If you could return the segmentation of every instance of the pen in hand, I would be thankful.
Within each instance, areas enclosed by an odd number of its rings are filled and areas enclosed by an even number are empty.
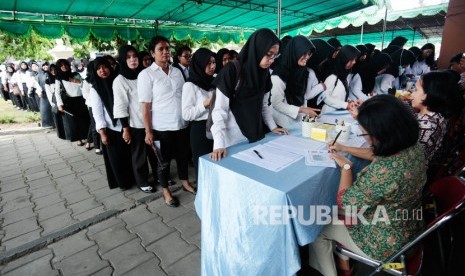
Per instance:
[[[330,145],[333,146],[334,146],[337,140],[342,132],[342,130],[340,130],[336,136],[332,144]],[[328,150],[328,152],[331,152],[331,150]]]
[[[260,159],[264,159],[263,158],[260,153],[256,150],[253,150],[253,151]]]

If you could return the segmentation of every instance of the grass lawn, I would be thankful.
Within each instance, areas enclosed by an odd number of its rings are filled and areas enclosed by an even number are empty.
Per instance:
[[[29,112],[16,109],[11,103],[11,101],[5,101],[0,97],[0,124],[23,123],[40,122],[40,112]]]

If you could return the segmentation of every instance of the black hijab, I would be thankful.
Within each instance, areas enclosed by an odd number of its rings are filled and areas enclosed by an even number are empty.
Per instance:
[[[338,39],[334,38],[330,38],[327,42],[336,50],[341,47],[342,47],[342,45],[340,41]]]
[[[304,54],[315,51],[315,47],[313,45],[306,37],[299,35],[290,40],[282,55],[280,64],[272,74],[279,76],[286,85],[285,94],[287,102],[292,105],[298,106],[302,106],[305,101],[304,97],[307,87],[307,82],[309,73],[306,66],[302,67],[298,65],[298,61]]]
[[[208,91],[215,86],[211,85],[214,77],[206,74],[205,70],[209,62],[211,57],[215,57],[214,53],[208,49],[204,48],[199,48],[194,54],[192,58],[191,63],[189,67],[189,77],[187,81],[192,83],[204,90]]]
[[[238,62],[239,72],[236,71],[236,63],[231,62],[219,73],[214,82],[215,86],[230,100],[230,108],[243,135],[251,142],[258,141],[264,137],[262,113],[263,99],[266,92],[270,91],[272,87],[269,70],[261,68],[259,65],[272,46],[281,44],[276,35],[270,29],[259,29],[252,34],[247,41],[240,52]],[[239,85],[236,91],[237,77],[239,73]]]
[[[55,83],[56,76],[52,75],[52,69],[55,69],[57,75],[59,70],[58,68],[55,64],[51,64],[49,67],[49,69],[46,73],[47,75],[47,79],[46,77],[45,83],[49,85]]]
[[[355,75],[355,74],[359,73],[361,67],[365,65],[367,60],[368,49],[365,45],[361,44],[363,45],[357,45],[356,47],[360,52],[359,58],[357,59],[356,63],[353,67],[351,72]],[[365,60],[362,61],[360,58],[364,55],[366,55]]]
[[[389,43],[388,47],[391,46],[397,46],[401,48],[403,48],[403,47],[408,40],[408,39],[402,36],[398,36],[396,37]]]
[[[315,47],[315,52],[312,56],[308,61],[307,63],[307,67],[311,68],[315,73],[317,77],[320,81],[324,81],[323,77],[322,79],[321,65],[326,62],[331,58],[331,56],[335,49],[330,44],[325,41],[321,39],[312,39],[311,41]]]
[[[396,78],[399,77],[399,66],[401,66],[412,65],[416,60],[414,55],[411,51],[404,49],[400,49],[395,52],[391,54],[390,54],[392,61],[391,65],[386,72],[387,73],[392,75]]]
[[[109,62],[105,57],[97,57],[93,62],[92,73],[94,77],[94,80],[92,84],[97,93],[102,101],[104,106],[108,113],[111,119],[114,127],[118,121],[114,117],[113,112],[114,98],[112,84],[117,75],[114,71]],[[110,74],[107,78],[103,79],[98,76],[97,71],[100,66],[105,66],[110,70]]]
[[[420,50],[421,49],[415,46],[414,46],[410,48],[409,47],[409,51],[411,51],[414,55],[417,60],[421,54],[422,56],[422,51]]]
[[[434,64],[435,52],[435,48],[434,44],[430,43],[426,43],[428,44],[423,45],[421,49],[422,52],[421,55],[418,56],[418,61],[422,61],[425,60],[425,63],[430,67],[432,67]],[[423,57],[423,51],[428,49],[432,50],[432,54],[425,59]]]
[[[225,48],[221,48],[216,54],[216,64],[215,73],[219,73],[223,67],[223,57],[225,54],[229,54],[229,50]]]
[[[135,69],[130,69],[127,64],[127,56],[129,51],[133,51],[134,52],[136,56],[138,56],[138,52],[137,51],[133,46],[129,45],[124,45],[119,48],[118,54],[119,68],[119,73],[127,79],[132,80],[138,79],[137,78],[137,77],[141,70],[141,65],[139,62],[139,66]]]
[[[69,61],[65,59],[60,59],[56,61],[57,70],[57,74],[56,79],[60,80],[61,81],[63,80],[68,81],[74,75],[71,70],[71,65]],[[67,65],[68,69],[66,72],[61,70],[62,65]]]
[[[385,53],[381,53],[372,57],[365,65],[360,68],[359,73],[362,83],[362,91],[367,95],[372,92],[375,84],[375,80],[378,72],[385,68],[389,67],[392,61],[391,57]]]
[[[325,78],[332,74],[336,75],[338,80],[342,82],[345,88],[346,92],[346,101],[347,99],[349,90],[349,86],[347,82],[347,77],[351,70],[347,70],[345,67],[348,62],[353,59],[358,57],[360,53],[356,48],[350,45],[346,45],[341,48],[339,53],[335,59],[331,61],[330,71],[328,71],[329,74]]]
[[[19,70],[23,73],[24,73],[28,71],[29,70],[29,66],[27,62],[23,61],[20,63]],[[23,68],[22,67],[23,63],[24,65],[25,63],[26,67],[25,69]]]

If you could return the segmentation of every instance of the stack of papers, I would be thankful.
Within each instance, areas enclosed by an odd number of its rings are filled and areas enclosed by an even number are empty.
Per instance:
[[[304,156],[290,152],[273,147],[268,146],[266,145],[259,145],[240,152],[232,155],[232,157],[255,165],[266,169],[275,172],[277,172],[300,160]]]
[[[358,126],[358,122],[350,115],[346,116],[330,115],[325,114],[316,120],[320,123],[331,124],[335,125],[336,123],[336,119],[339,123],[342,121],[349,123],[353,125],[357,124]]]
[[[307,150],[305,156],[305,161],[306,165],[310,166],[327,167],[336,168],[336,164],[334,160],[330,159],[329,154],[327,150]]]

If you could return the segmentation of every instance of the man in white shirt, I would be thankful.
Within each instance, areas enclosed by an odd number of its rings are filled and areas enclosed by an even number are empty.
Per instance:
[[[184,46],[179,49],[176,51],[177,62],[174,63],[173,66],[181,70],[181,71],[183,75],[184,81],[188,81],[187,80],[189,76],[189,68],[192,57],[192,50],[188,46]]]
[[[155,61],[152,65],[145,69],[138,75],[137,86],[139,100],[142,104],[142,112],[146,134],[145,141],[148,145],[153,145],[155,140],[160,140],[160,155],[157,156],[159,160],[158,178],[163,189],[163,194],[165,199],[165,203],[170,207],[175,207],[179,206],[179,201],[173,196],[168,188],[169,172],[169,163],[172,158],[176,159],[179,178],[182,182],[184,190],[195,194],[196,190],[190,185],[188,178],[189,140],[188,124],[182,117],[182,88],[184,81],[181,71],[169,64],[170,58],[170,53],[169,42],[165,37],[157,36],[152,38],[150,45],[150,52]]]

